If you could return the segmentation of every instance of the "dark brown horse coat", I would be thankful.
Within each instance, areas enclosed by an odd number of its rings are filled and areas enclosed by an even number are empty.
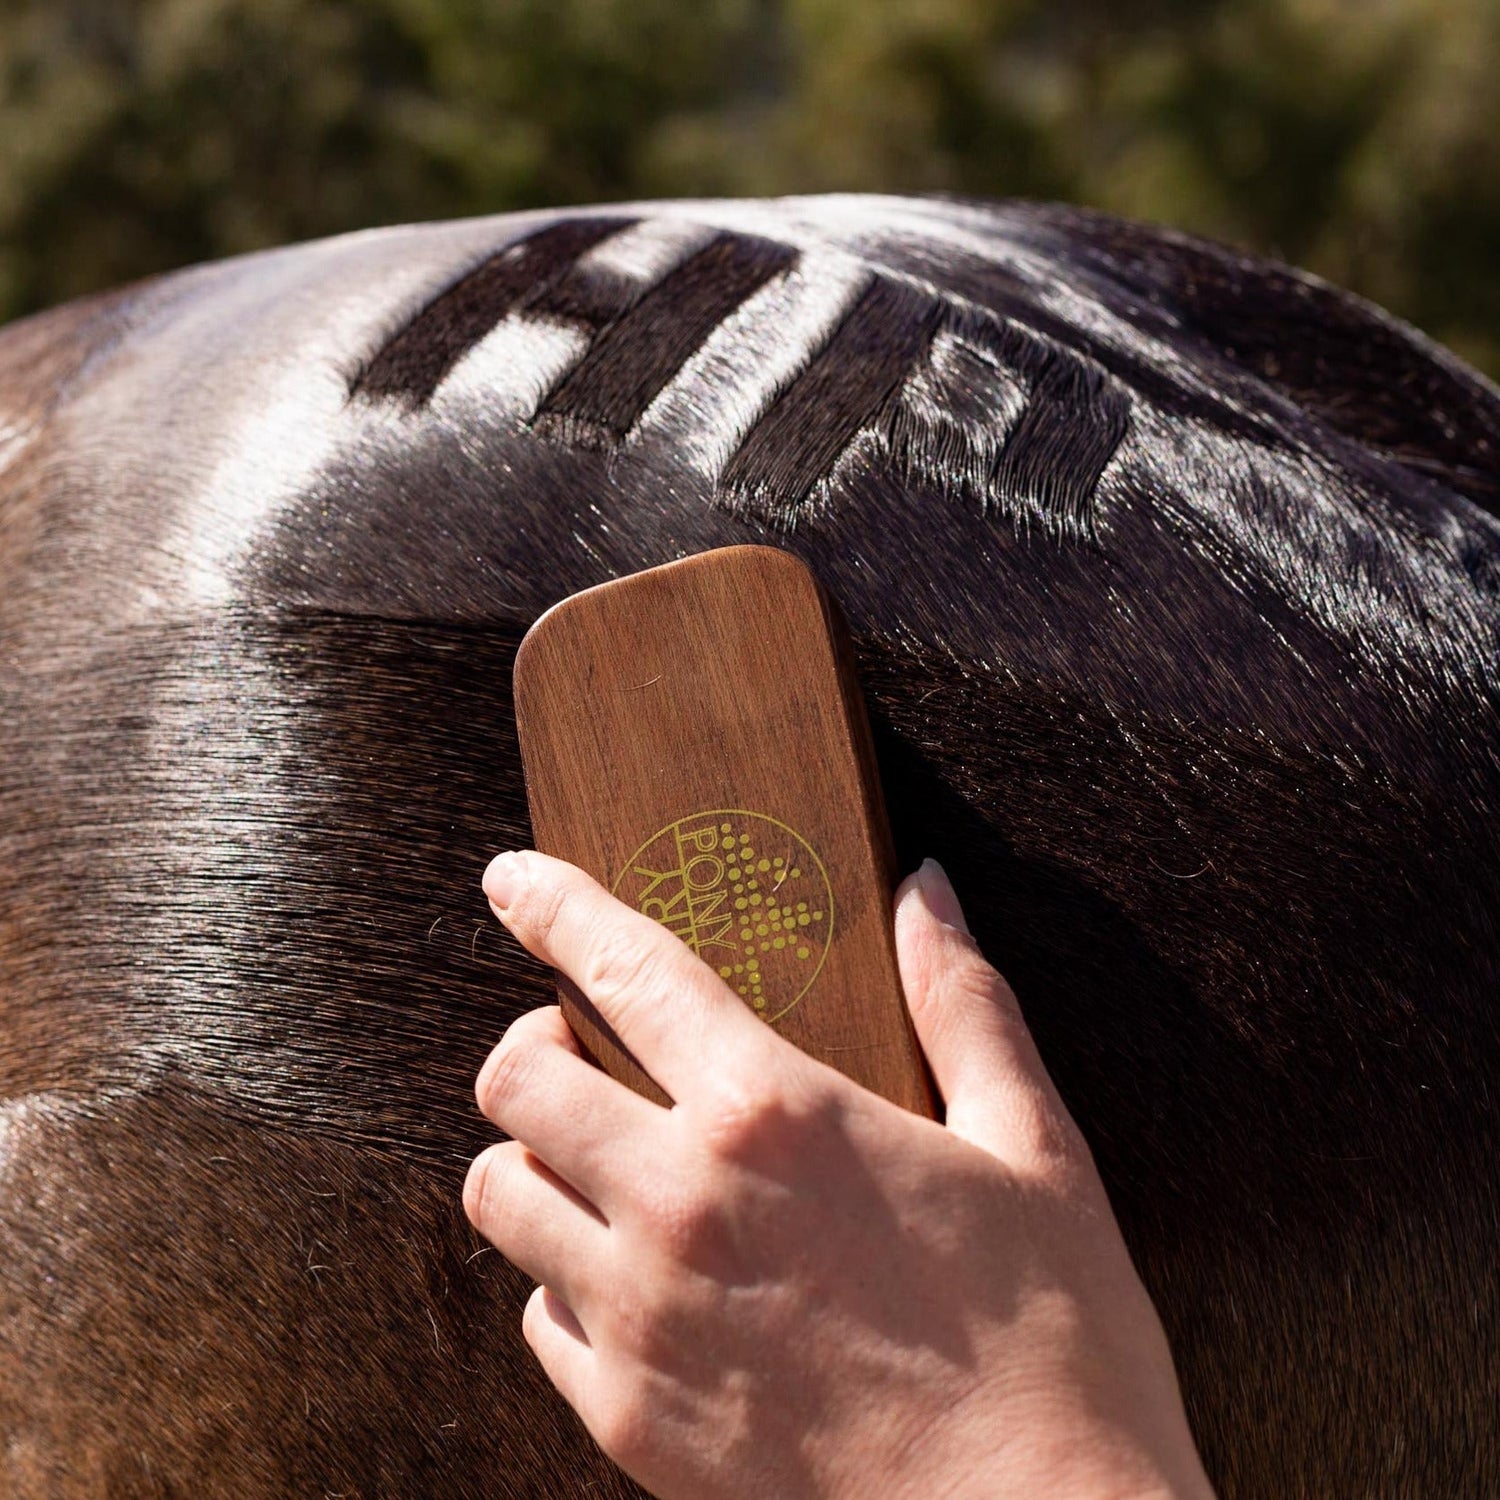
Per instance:
[[[461,1172],[489,1134],[471,1104],[471,1076],[507,1021],[551,989],[487,916],[476,882],[490,853],[528,840],[508,683],[517,639],[542,608],[577,588],[716,544],[772,540],[806,558],[850,616],[904,866],[930,851],[946,862],[1088,1136],[1173,1344],[1206,1464],[1224,1496],[1490,1496],[1500,1492],[1500,930],[1500,523],[1500,391],[1381,312],[1307,277],[1171,235],[1056,207],[841,198],[773,203],[629,206],[376,232],[196,269],[17,324],[0,337],[0,1493],[9,1496],[606,1496],[630,1492],[549,1390],[516,1331],[526,1284],[462,1222]]]

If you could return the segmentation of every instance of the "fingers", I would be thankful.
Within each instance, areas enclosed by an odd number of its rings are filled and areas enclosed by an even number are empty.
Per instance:
[[[475,1091],[480,1109],[497,1127],[518,1140],[611,1221],[634,1186],[643,1161],[650,1157],[649,1143],[666,1114],[584,1060],[558,1006],[548,1006],[529,1012],[513,1023],[480,1070]]]
[[[484,889],[499,917],[529,951],[566,973],[589,998],[644,1067],[674,1099],[681,1099],[704,1072],[706,1058],[736,1055],[748,1066],[775,1041],[773,1035],[688,946],[656,921],[622,904],[576,867],[533,851],[497,855],[484,874]]]
[[[901,976],[913,1022],[947,1108],[947,1124],[951,1130],[1016,1166],[1033,1166],[1078,1153],[1082,1140],[1045,1070],[1010,986],[984,958],[969,932],[956,896],[942,868],[929,860],[897,890],[896,939]]]
[[[509,1141],[486,1148],[471,1164],[463,1190],[464,1208],[472,1224],[511,1261],[533,1278],[554,1288],[575,1312],[584,1317],[610,1251],[608,1227],[594,1208],[517,1141]]]

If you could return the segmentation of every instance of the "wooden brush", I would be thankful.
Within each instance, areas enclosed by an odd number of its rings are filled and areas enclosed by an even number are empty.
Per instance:
[[[522,641],[514,671],[516,715],[537,848],[576,864],[682,938],[767,1022],[802,1049],[907,1109],[934,1116],[934,1097],[901,992],[892,931],[893,853],[865,714],[842,621],[810,571],[791,554],[769,547],[740,546],[710,551],[580,592],[545,612]],[[610,1074],[657,1101],[666,1098],[575,986],[559,975],[560,1002],[584,1049]]]

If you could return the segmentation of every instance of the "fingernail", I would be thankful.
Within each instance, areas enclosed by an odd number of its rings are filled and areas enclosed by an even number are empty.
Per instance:
[[[970,931],[961,906],[945,871],[937,861],[929,857],[925,859],[916,874],[917,883],[923,901],[930,913],[941,922],[966,934]]]
[[[496,906],[502,909],[509,907],[519,893],[524,877],[524,862],[519,852],[507,851],[497,855],[491,860],[482,877],[482,887],[489,900]]]

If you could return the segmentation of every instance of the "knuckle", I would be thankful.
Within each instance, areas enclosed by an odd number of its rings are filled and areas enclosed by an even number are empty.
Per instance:
[[[651,1457],[657,1424],[642,1379],[626,1379],[611,1395],[611,1399],[595,1416],[591,1424],[594,1437],[609,1456],[626,1469],[638,1469],[647,1466]]]
[[[612,924],[591,935],[588,945],[588,953],[579,982],[584,991],[596,1004],[613,1014],[653,989],[660,975],[660,959],[638,932],[620,930]]]
[[[972,938],[955,932],[943,935],[944,955],[926,969],[926,982],[917,986],[910,998],[914,1013],[920,1015],[924,1025],[941,1034],[963,1033],[978,1018],[1008,1035],[1014,1028],[1025,1029],[1018,1006],[1007,982],[979,951]]]
[[[771,1091],[756,1084],[743,1082],[736,1086],[723,1086],[716,1088],[704,1135],[704,1142],[715,1154],[732,1161],[739,1161],[757,1154],[777,1129],[781,1110]]]
[[[519,1029],[522,1023],[516,1022],[487,1059],[478,1081],[476,1091],[480,1108],[485,1115],[498,1123],[498,1117],[522,1090],[533,1073],[540,1050],[529,1029]]]
[[[701,1278],[689,1263],[659,1246],[648,1267],[614,1309],[613,1341],[638,1368],[668,1375],[681,1366],[687,1353],[700,1342],[705,1321],[701,1295],[696,1290]]]
[[[962,949],[945,978],[945,988],[956,990],[967,1003],[987,1005],[1015,1024],[1022,1024],[1019,1006],[1009,985],[1000,973],[985,957],[972,937],[955,933],[950,940]]]
[[[1092,1153],[1080,1129],[1065,1108],[1036,1088],[1021,1089],[1011,1108],[1011,1125],[1020,1155],[1031,1175],[1037,1179],[1062,1182],[1094,1173]]]
[[[715,1079],[704,1092],[701,1143],[716,1158],[734,1165],[781,1152],[795,1140],[816,1108],[815,1099],[794,1102],[786,1090],[762,1074],[727,1073]]]
[[[706,1247],[717,1240],[722,1233],[720,1203],[715,1196],[695,1183],[676,1185],[671,1191],[659,1193],[645,1208],[645,1216],[653,1238],[670,1266],[698,1264]],[[671,1278],[661,1278],[644,1288],[637,1305],[648,1324],[659,1325],[667,1321],[680,1289]]]
[[[936,928],[924,926],[911,936],[912,957],[930,983],[935,982],[946,988],[963,976],[972,973],[998,977],[973,936],[950,927]]]
[[[1048,1164],[1060,1174],[1097,1179],[1098,1174],[1091,1147],[1083,1133],[1071,1116],[1064,1111],[1050,1110],[1049,1123],[1043,1141]]]
[[[529,940],[547,943],[563,916],[570,894],[566,882],[540,881],[533,879],[527,882],[510,909],[510,920],[513,927],[522,930]]]

